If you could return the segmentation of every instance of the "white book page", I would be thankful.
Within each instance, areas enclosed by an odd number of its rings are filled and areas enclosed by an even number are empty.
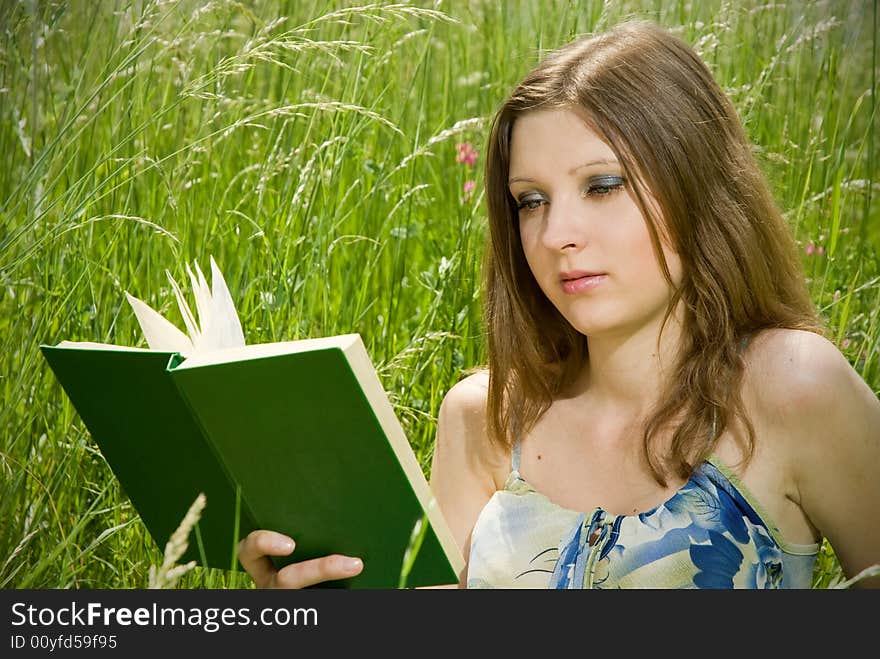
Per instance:
[[[85,349],[95,349],[119,351],[157,352],[142,348],[116,345],[103,343],[91,342],[82,342],[65,340],[58,343],[56,347],[62,348]]]
[[[331,348],[347,349],[361,337],[357,334],[348,334],[335,336],[284,342],[245,345],[237,348],[227,348],[207,353],[198,353],[188,358],[174,369],[179,370],[216,364],[250,360],[286,354]]]
[[[172,287],[187,333],[180,330],[154,309],[141,300],[124,292],[135,314],[150,349],[160,351],[178,352],[185,357],[203,354],[212,354],[219,350],[243,347],[245,343],[243,332],[233,301],[223,276],[215,262],[211,256],[212,285],[210,289],[197,263],[194,264],[195,272],[187,264],[186,268],[193,291],[198,317],[193,314],[182,289],[166,269],[166,274]]]
[[[179,352],[185,355],[193,352],[193,344],[190,338],[148,305],[125,291],[125,295],[134,311],[149,348],[154,350]]]

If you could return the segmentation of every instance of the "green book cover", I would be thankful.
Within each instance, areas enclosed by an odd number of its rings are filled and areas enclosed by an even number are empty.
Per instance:
[[[321,585],[327,587],[396,588],[413,530],[421,520],[428,522],[406,580],[406,587],[457,583],[463,561],[358,334],[281,343],[252,345],[200,354],[184,360],[178,353],[67,342],[40,348],[158,546],[162,548],[199,492],[205,492],[207,503],[197,529],[208,567],[230,568],[236,540],[257,527],[290,534],[298,543],[291,556],[274,558],[278,566],[334,553],[363,557],[365,569],[353,578]],[[192,538],[185,558],[203,564],[197,540]],[[236,537],[236,488],[240,488],[239,531]]]
[[[169,374],[168,365],[180,360],[177,354],[157,351],[68,347],[63,343],[58,347],[40,346],[43,354],[133,505],[161,550],[199,493],[204,492],[208,503],[199,521],[198,532],[202,538],[208,566],[231,568],[235,542],[235,487],[219,462]],[[197,538],[192,537],[181,561],[197,560],[201,564]],[[251,517],[244,508],[240,516],[240,528],[244,534],[256,528]]]

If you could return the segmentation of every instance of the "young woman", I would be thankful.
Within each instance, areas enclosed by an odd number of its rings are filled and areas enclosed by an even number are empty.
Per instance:
[[[468,561],[460,583],[469,587],[808,588],[821,539],[827,536],[849,578],[880,560],[880,401],[828,338],[808,293],[793,238],[773,200],[732,105],[690,46],[651,23],[631,22],[596,36],[577,40],[547,57],[520,83],[496,115],[489,141],[485,175],[489,224],[484,288],[490,364],[451,387],[440,408],[430,485]],[[241,543],[240,560],[259,586],[300,587],[356,574],[363,567],[356,558],[334,556],[293,564],[276,573],[267,556],[290,553],[293,540],[270,531],[256,531]],[[857,586],[880,586],[880,577],[858,581]]]

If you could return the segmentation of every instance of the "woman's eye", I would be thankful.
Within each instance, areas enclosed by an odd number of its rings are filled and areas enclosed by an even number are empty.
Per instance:
[[[624,187],[625,181],[622,177],[612,176],[601,177],[591,180],[585,192],[585,196],[592,196],[601,197],[606,196]]]
[[[532,196],[520,199],[517,203],[517,208],[520,210],[532,211],[536,210],[546,202],[542,197]]]
[[[622,186],[619,185],[615,186],[610,186],[602,185],[600,186],[591,186],[589,189],[589,193],[595,195],[604,196],[617,189]]]
[[[593,176],[586,182],[586,186],[581,193],[582,197],[601,198],[606,197],[619,190],[623,189],[626,182],[623,177],[614,175]],[[543,194],[533,192],[524,194],[515,201],[518,211],[524,213],[533,213],[550,202]]]

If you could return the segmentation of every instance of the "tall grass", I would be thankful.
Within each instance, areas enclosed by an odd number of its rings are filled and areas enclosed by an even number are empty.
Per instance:
[[[652,17],[692,42],[734,100],[803,252],[811,291],[846,357],[876,392],[880,387],[878,351],[880,295],[876,111],[877,2],[689,2],[666,0],[611,2],[446,2],[407,4],[266,0],[253,3],[134,0],[97,2],[0,2],[0,309],[0,587],[145,587],[164,554],[151,539],[39,353],[38,345],[68,339],[143,344],[123,288],[174,318],[173,296],[163,272],[167,268],[180,280],[184,262],[215,256],[235,297],[248,343],[360,332],[426,474],[429,470],[437,411],[443,395],[466,369],[486,359],[480,315],[479,269],[486,223],[479,172],[488,119],[511,86],[544,51],[630,16]],[[245,575],[195,568],[179,578],[188,587],[250,586]],[[816,587],[838,583],[842,575],[826,542],[814,576]],[[457,162],[457,145],[468,141],[481,151],[474,166]]]

